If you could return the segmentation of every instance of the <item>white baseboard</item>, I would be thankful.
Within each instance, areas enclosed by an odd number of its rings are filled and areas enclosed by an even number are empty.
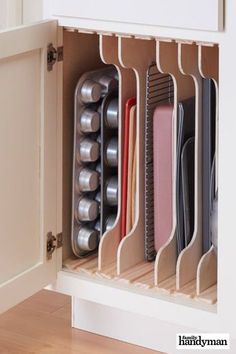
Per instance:
[[[121,341],[165,353],[172,354],[177,353],[176,348],[176,333],[183,332],[197,332],[192,329],[183,327],[157,320],[158,319],[143,316],[106,306],[83,300],[77,298],[73,298],[72,315],[72,326],[75,328]]]

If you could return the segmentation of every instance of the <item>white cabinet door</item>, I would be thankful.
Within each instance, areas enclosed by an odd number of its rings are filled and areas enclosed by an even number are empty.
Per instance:
[[[57,234],[57,211],[57,118],[56,114],[57,102],[57,70],[47,71],[47,48],[49,43],[57,44],[57,21],[51,21],[35,25],[18,28],[13,30],[0,32],[0,313],[28,297],[56,279],[58,263],[57,251],[53,253],[52,260],[47,260],[46,243],[48,231]]]

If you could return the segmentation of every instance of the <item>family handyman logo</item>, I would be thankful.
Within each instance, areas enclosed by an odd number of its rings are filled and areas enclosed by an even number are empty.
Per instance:
[[[214,334],[210,333],[198,334],[185,334],[181,333],[183,334],[177,334],[176,337],[176,348],[178,349],[185,350],[183,349],[190,350],[197,350],[195,349],[202,350],[213,350],[217,349],[226,350],[230,349],[229,336],[229,334]]]

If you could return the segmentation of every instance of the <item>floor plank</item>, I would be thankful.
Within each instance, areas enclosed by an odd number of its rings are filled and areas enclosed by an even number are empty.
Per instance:
[[[0,316],[0,353],[9,354],[100,354],[147,354],[158,353],[155,351],[149,350],[89,333],[70,328],[71,318],[71,306],[69,297],[44,290],[4,314]]]

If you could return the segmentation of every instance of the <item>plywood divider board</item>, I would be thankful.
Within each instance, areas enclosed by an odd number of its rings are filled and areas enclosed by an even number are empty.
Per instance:
[[[217,258],[213,245],[208,252],[202,256],[202,257],[199,263],[197,271],[197,292],[196,290],[197,296],[198,296],[206,290],[216,284],[217,280]]]
[[[179,66],[182,73],[192,78],[195,86],[195,158],[194,165],[195,163],[194,194],[194,230],[191,242],[189,244],[180,254],[177,262],[176,273],[176,287],[178,291],[181,291],[187,284],[196,279],[197,269],[202,253],[202,79],[199,71],[198,60],[198,47],[195,43],[191,45],[178,43],[179,55]]]
[[[179,69],[178,60],[179,53],[178,50],[178,44],[175,42],[164,42],[157,40],[156,45],[156,58],[158,70],[163,73],[171,75],[174,83],[174,146],[176,146],[177,116],[177,106],[178,102],[192,96],[194,93],[194,87],[193,80],[189,77],[182,74]],[[176,177],[176,149],[174,149],[173,165],[174,163],[173,182],[173,228],[169,239],[166,244],[161,247],[157,254],[156,258],[154,272],[155,270],[155,286],[162,287],[163,282],[176,274],[177,251],[176,218],[176,183],[175,185]]]
[[[202,45],[199,45],[199,57],[198,55],[199,63],[199,69],[202,76],[202,77],[206,78],[211,79],[213,80],[216,88],[216,191],[218,187],[218,155],[219,157],[218,150],[219,152],[218,143],[219,120],[219,49],[218,45],[215,45],[211,47]]]
[[[198,57],[199,63],[199,69],[203,77],[209,79],[213,79],[216,89],[216,191],[218,188],[218,144],[219,110],[219,88],[218,84],[219,78],[219,49],[216,45],[212,47],[206,46],[205,47],[202,43],[199,47],[199,53]],[[217,257],[215,253],[213,246],[207,253],[203,255],[199,263],[197,271],[197,283],[196,287],[197,293],[198,297],[208,289],[213,286],[217,284]],[[210,293],[213,302],[215,296],[216,298],[217,287],[215,286],[215,293],[213,292]]]
[[[119,148],[118,176],[119,190],[119,198],[117,218],[113,228],[104,234],[99,245],[98,262],[98,267],[99,271],[109,272],[109,266],[117,260],[117,250],[120,242],[121,234],[120,226],[121,220],[121,185],[122,179],[123,137],[123,115],[125,104],[127,99],[135,95],[136,91],[136,87],[135,76],[132,70],[124,69],[119,62],[118,53],[118,38],[114,36],[100,35],[100,54],[104,63],[115,65],[119,75],[119,140],[118,144]]]
[[[117,260],[117,269],[119,275],[139,263],[145,259],[144,252],[144,137],[145,115],[145,107],[146,103],[145,99],[146,93],[146,72],[149,66],[155,59],[155,42],[150,40],[145,40],[130,38],[125,38],[119,37],[119,58],[122,65],[125,68],[133,69],[135,73],[137,81],[137,161],[136,169],[137,173],[137,190],[136,219],[132,230],[121,242],[118,249]]]
[[[206,46],[202,44],[200,45],[199,46],[199,69],[203,77],[207,78],[211,78],[218,83],[219,75],[219,49],[218,45],[210,46]]]

